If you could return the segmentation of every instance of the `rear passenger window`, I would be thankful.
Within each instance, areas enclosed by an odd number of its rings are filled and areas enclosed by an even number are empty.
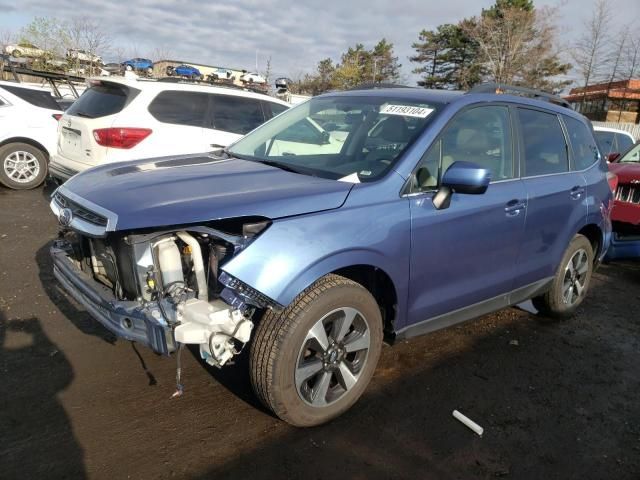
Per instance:
[[[534,110],[519,108],[519,119],[524,149],[524,155],[523,176],[535,176],[565,172],[569,171],[568,158],[568,148],[557,115]]]
[[[151,103],[148,109],[152,116],[161,122],[186,126],[202,127],[204,123],[207,108],[208,98],[207,93],[183,91],[163,91],[157,95]]]
[[[0,88],[5,90],[32,105],[43,108],[57,110],[61,109],[53,97],[49,92],[15,86],[3,85]]]
[[[220,130],[243,135],[260,126],[265,120],[260,101],[255,99],[225,95],[215,95],[212,101],[212,112],[213,128]]]
[[[564,119],[572,148],[574,161],[574,170],[583,170],[589,167],[599,160],[599,155],[598,148],[589,128],[583,123],[571,117],[564,116]]]

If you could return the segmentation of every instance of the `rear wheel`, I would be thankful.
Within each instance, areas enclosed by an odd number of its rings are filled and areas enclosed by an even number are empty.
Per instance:
[[[591,244],[585,236],[579,234],[574,237],[565,253],[552,283],[550,290],[543,295],[533,298],[532,303],[542,315],[558,318],[564,318],[572,315],[585,298],[590,282],[593,270],[593,264],[594,252]]]
[[[315,283],[301,294],[281,313],[267,312],[257,327],[251,351],[251,378],[254,389],[260,400],[280,418],[295,426],[312,426],[327,422],[350,408],[363,393],[372,376],[380,354],[383,335],[381,315],[376,301],[364,287],[346,278],[329,274]]]
[[[47,158],[44,152],[37,148],[31,145],[23,143],[10,143],[0,148],[0,183],[12,189],[31,189],[40,185],[46,177],[47,173]]]
[[[134,70],[133,69],[133,66],[128,64],[125,66],[125,70],[130,71]]]

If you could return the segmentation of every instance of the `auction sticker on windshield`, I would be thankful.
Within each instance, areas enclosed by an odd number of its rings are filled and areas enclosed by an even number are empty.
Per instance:
[[[383,114],[399,115],[406,116],[421,118],[425,118],[435,110],[431,108],[421,107],[402,105],[398,105],[388,104],[381,108],[380,113]]]

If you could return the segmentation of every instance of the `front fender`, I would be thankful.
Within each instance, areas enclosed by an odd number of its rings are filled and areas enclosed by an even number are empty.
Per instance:
[[[392,279],[398,298],[398,325],[403,321],[400,310],[404,311],[408,286],[410,245],[410,223],[408,202],[401,198],[374,204],[357,202],[359,194],[349,196],[350,202],[339,209],[277,220],[261,235],[244,250],[224,265],[223,270],[282,305],[288,305],[296,296],[320,277],[341,268],[357,265],[369,265],[383,270]]]

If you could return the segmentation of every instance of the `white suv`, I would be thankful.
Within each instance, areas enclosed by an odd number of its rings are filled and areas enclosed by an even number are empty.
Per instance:
[[[200,153],[225,147],[274,116],[289,108],[289,104],[269,96],[231,88],[136,79],[95,79],[90,81],[90,88],[66,111],[59,124],[57,151],[50,164],[50,174],[63,182],[78,172],[97,165],[113,162],[178,154]]]
[[[62,110],[48,90],[35,87],[28,87],[14,82],[0,81],[0,183],[10,188],[19,189],[28,189],[38,187],[46,177],[48,161],[56,146],[56,132],[58,119],[62,116]]]

